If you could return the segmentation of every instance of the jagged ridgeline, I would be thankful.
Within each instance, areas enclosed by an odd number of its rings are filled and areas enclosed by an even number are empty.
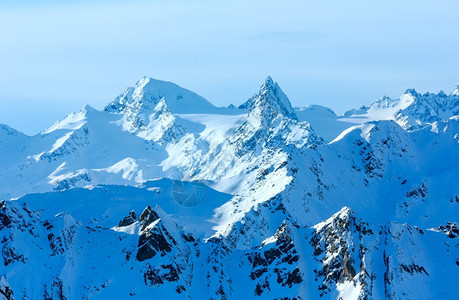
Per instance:
[[[331,109],[318,105],[294,108],[278,84],[268,77],[257,92],[242,104],[217,107],[199,95],[169,82],[144,77],[100,111],[88,106],[62,119],[35,136],[27,136],[5,125],[0,125],[0,244],[2,251],[0,262],[0,299],[240,299],[459,299],[459,230],[457,225],[459,210],[459,86],[449,94],[442,92],[421,94],[410,88],[398,99],[383,97],[372,104],[337,116]]]

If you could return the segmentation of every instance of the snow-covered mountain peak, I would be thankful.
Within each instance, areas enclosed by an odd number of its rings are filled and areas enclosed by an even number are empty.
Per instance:
[[[369,111],[376,111],[384,109],[386,110],[385,113],[395,113],[396,111],[404,109],[413,103],[417,94],[414,90],[408,90],[398,99],[392,99],[388,96],[384,96],[376,101],[369,107]]]
[[[239,153],[256,153],[260,154],[265,149],[280,149],[285,146],[304,147],[314,147],[323,143],[323,139],[316,135],[308,122],[304,121],[299,121],[297,116],[291,105],[290,101],[277,84],[269,76],[260,88],[259,92],[239,108],[249,109],[249,113],[245,122],[236,130],[231,141],[237,145]]]
[[[174,84],[144,77],[101,112],[88,106],[56,123],[41,134],[29,137],[0,124],[0,247],[0,294],[8,298],[25,299],[148,298],[152,295],[167,299],[210,298],[223,299],[341,299],[400,299],[439,298],[456,299],[453,287],[459,271],[457,267],[459,190],[455,180],[459,175],[459,93],[420,94],[411,89],[397,99],[383,97],[371,105],[339,117],[326,107],[315,105],[293,110],[287,97],[269,76],[258,93],[243,105],[245,109],[214,107],[201,97]]]
[[[451,93],[451,95],[458,96],[459,96],[459,84],[455,86],[455,88]]]
[[[164,98],[167,105],[173,113],[203,113],[216,110],[215,106],[205,99],[197,94],[179,86],[173,83],[154,79],[148,77],[144,77],[136,83],[134,87],[129,87],[111,103],[105,107],[105,111],[115,113],[135,112],[140,113],[147,113],[152,111],[160,101]]]
[[[426,93],[422,94],[417,92],[413,89],[409,89],[397,99],[392,99],[388,97],[383,97],[375,102],[369,107],[363,107],[359,110],[353,110],[346,112],[341,120],[350,123],[354,122],[359,124],[370,121],[383,120],[394,120],[405,129],[411,130],[416,129],[440,120],[446,119],[459,113],[459,98],[455,91],[448,95],[442,91],[438,93]]]
[[[404,93],[404,95],[408,94],[416,97],[417,96],[420,94],[413,88],[409,89],[407,89]]]
[[[273,81],[271,77],[268,76],[257,94],[250,99],[238,108],[246,108],[250,109],[250,113],[254,113],[260,116],[268,117],[272,119],[280,115],[282,115],[288,118],[297,120],[297,117],[291,104],[288,98],[285,94],[281,89],[278,84]]]
[[[54,131],[59,130],[76,130],[82,127],[86,122],[87,118],[91,115],[96,114],[101,112],[87,104],[79,111],[71,113],[63,119],[56,122],[45,130],[40,133],[43,134],[48,134]]]
[[[346,206],[344,206],[341,210],[331,216],[331,217],[324,221],[313,226],[314,230],[320,231],[325,227],[336,222],[338,220],[346,221],[351,218],[356,218],[355,212],[353,210]]]
[[[85,104],[81,110],[82,111],[87,112],[85,113],[99,112],[99,111],[88,104],[86,104],[86,106]]]
[[[273,86],[275,84],[271,76],[268,75],[266,79],[265,80],[264,85],[269,86]]]
[[[184,133],[184,129],[180,125],[176,123],[176,118],[171,112],[166,103],[165,98],[162,98],[154,108],[152,113],[148,116],[148,120],[144,120],[145,124],[138,128],[134,128],[133,132],[137,133],[137,135],[145,139],[161,143],[165,143],[169,142],[174,141]]]

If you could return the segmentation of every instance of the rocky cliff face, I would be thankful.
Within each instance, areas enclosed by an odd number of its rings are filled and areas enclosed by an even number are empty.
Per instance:
[[[260,244],[247,247],[234,247],[231,235],[202,239],[184,230],[158,207],[154,209],[148,206],[136,216],[132,211],[119,224],[109,228],[102,226],[99,217],[75,219],[72,215],[83,215],[76,212],[47,217],[56,211],[50,208],[42,212],[33,210],[23,199],[16,202],[3,202],[1,215],[2,249],[2,293],[6,299],[21,298],[41,298],[62,299],[103,297],[111,295],[139,297],[147,295],[153,291],[162,297],[185,298],[197,296],[220,298],[338,298],[349,299],[434,297],[438,295],[454,297],[454,274],[457,270],[457,226],[452,223],[429,229],[391,222],[384,225],[372,225],[364,221],[347,207],[324,221],[311,227],[304,227],[284,219],[272,236],[266,237]],[[106,186],[107,196],[117,198],[121,187]],[[29,281],[12,274],[27,271],[32,272],[25,277],[43,274]],[[80,194],[69,195],[65,193],[58,198],[53,194],[46,195],[53,201],[72,198]],[[44,196],[39,196],[32,202],[35,207]],[[148,204],[148,197],[141,201]],[[248,233],[238,232],[248,237]],[[116,221],[109,216],[110,222]]]

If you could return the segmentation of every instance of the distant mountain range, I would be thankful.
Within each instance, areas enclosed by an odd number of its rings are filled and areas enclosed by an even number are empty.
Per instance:
[[[398,99],[383,97],[372,104],[338,116],[330,109],[317,104],[295,109],[277,83],[268,77],[255,95],[239,106],[217,107],[197,94],[171,83],[144,77],[100,111],[87,105],[34,136],[27,136],[5,125],[0,125],[0,244],[2,251],[0,266],[0,299],[129,299],[133,298],[208,299],[458,299],[459,257],[459,183],[459,85],[451,93],[421,94],[409,89]]]

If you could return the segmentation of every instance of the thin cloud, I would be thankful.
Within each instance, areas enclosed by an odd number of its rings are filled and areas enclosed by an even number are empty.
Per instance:
[[[266,32],[254,34],[242,37],[242,39],[246,40],[261,41],[289,42],[299,43],[306,42],[319,42],[327,38],[328,34],[322,32],[308,31],[280,31],[278,32]]]

